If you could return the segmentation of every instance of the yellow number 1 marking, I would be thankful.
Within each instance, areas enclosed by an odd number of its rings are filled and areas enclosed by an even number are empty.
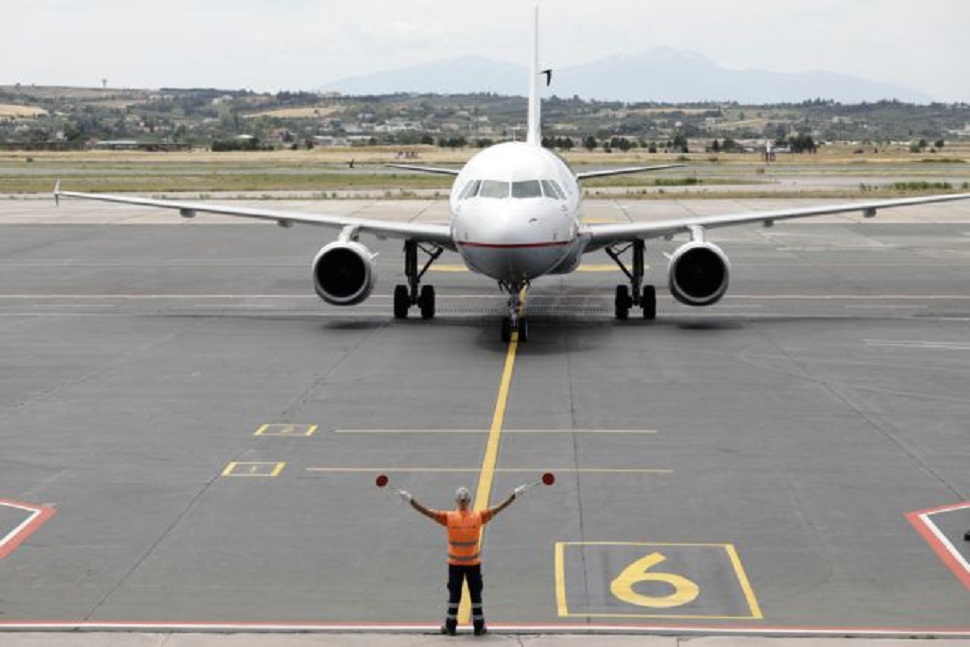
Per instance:
[[[665,609],[685,605],[695,600],[700,595],[700,588],[696,583],[680,575],[661,572],[651,572],[650,569],[667,560],[660,552],[654,552],[630,564],[611,582],[610,589],[612,594],[620,600],[636,606]],[[661,582],[674,588],[673,592],[665,596],[655,595],[648,595],[634,591],[633,586],[641,582]]]

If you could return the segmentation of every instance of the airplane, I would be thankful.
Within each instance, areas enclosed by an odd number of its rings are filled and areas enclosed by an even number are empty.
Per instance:
[[[728,290],[731,266],[727,254],[707,238],[708,229],[761,222],[766,228],[781,220],[853,212],[872,217],[881,209],[968,199],[970,193],[938,195],[834,205],[778,209],[769,211],[680,218],[651,222],[596,224],[581,222],[581,181],[589,178],[660,170],[684,165],[670,164],[573,172],[559,155],[542,147],[540,77],[551,80],[551,72],[538,66],[539,21],[536,7],[530,72],[526,140],[499,143],[477,153],[460,169],[403,164],[388,164],[406,170],[454,176],[449,198],[450,220],[449,224],[420,224],[224,205],[206,202],[184,202],[114,195],[62,191],[58,180],[54,190],[54,199],[73,198],[174,209],[187,218],[209,213],[274,221],[283,228],[298,223],[340,229],[337,239],[323,246],[312,260],[311,271],[315,291],[323,301],[336,306],[351,306],[367,300],[375,286],[375,255],[359,239],[363,234],[404,240],[404,271],[407,283],[394,287],[393,316],[403,320],[416,305],[423,320],[435,317],[435,287],[422,283],[423,276],[444,251],[457,252],[470,270],[496,281],[509,298],[500,333],[503,342],[528,340],[528,318],[524,316],[524,295],[531,282],[543,276],[569,274],[577,269],[584,254],[603,249],[629,279],[615,288],[615,318],[626,319],[635,307],[647,321],[656,318],[656,287],[644,284],[646,240],[686,235],[690,238],[668,256],[667,285],[672,296],[682,304],[700,307],[716,304]]]

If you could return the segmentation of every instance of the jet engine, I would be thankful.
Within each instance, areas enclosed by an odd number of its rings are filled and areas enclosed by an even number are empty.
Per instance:
[[[374,265],[373,260],[375,256],[363,245],[354,241],[335,241],[323,247],[314,258],[312,265],[312,275],[316,293],[327,303],[344,306],[355,305],[365,300],[371,293],[375,282]]]
[[[718,246],[704,241],[691,241],[681,246],[670,256],[668,272],[668,283],[671,294],[681,303],[693,306],[709,306],[719,301],[726,292],[729,282],[730,264],[728,258]]]

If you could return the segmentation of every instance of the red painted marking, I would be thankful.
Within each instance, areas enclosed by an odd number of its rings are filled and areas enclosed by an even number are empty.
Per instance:
[[[468,247],[494,249],[523,249],[536,248],[559,247],[568,245],[573,241],[556,241],[533,243],[507,244],[498,244],[478,242],[460,241],[456,241],[459,247]]]
[[[905,516],[917,532],[921,535],[947,567],[967,589],[970,589],[970,572],[956,558],[946,545],[942,543],[937,535],[927,524],[923,517],[941,513],[970,508],[970,502],[960,504],[949,505],[907,513]]]
[[[840,627],[733,625],[654,625],[627,623],[617,624],[592,624],[567,622],[534,624],[520,623],[489,623],[493,633],[556,633],[560,634],[615,633],[666,633],[712,635],[722,634],[765,635],[836,636],[907,637],[922,636],[970,638],[970,627],[933,628],[929,627]],[[0,630],[16,629],[42,631],[94,631],[117,630],[151,632],[193,631],[272,632],[288,631],[311,632],[436,632],[439,624],[377,622],[372,623],[300,622],[214,622],[138,621],[73,622],[67,621],[37,622],[0,621]]]
[[[20,525],[10,533],[0,539],[0,560],[6,557],[11,553],[43,524],[55,514],[55,509],[11,500],[0,499],[0,505],[10,507],[29,512],[31,516],[28,522]]]

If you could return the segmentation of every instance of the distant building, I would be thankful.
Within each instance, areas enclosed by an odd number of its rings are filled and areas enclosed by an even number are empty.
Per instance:
[[[138,150],[152,152],[189,151],[192,149],[192,145],[188,143],[164,142],[144,142],[136,140],[104,140],[94,142],[88,146],[101,150]]]
[[[349,143],[345,137],[340,137],[329,135],[315,135],[310,140],[314,146],[324,147],[343,146],[349,145]]]
[[[96,142],[94,147],[98,149],[115,150],[137,150],[141,144],[136,140],[104,140]]]

